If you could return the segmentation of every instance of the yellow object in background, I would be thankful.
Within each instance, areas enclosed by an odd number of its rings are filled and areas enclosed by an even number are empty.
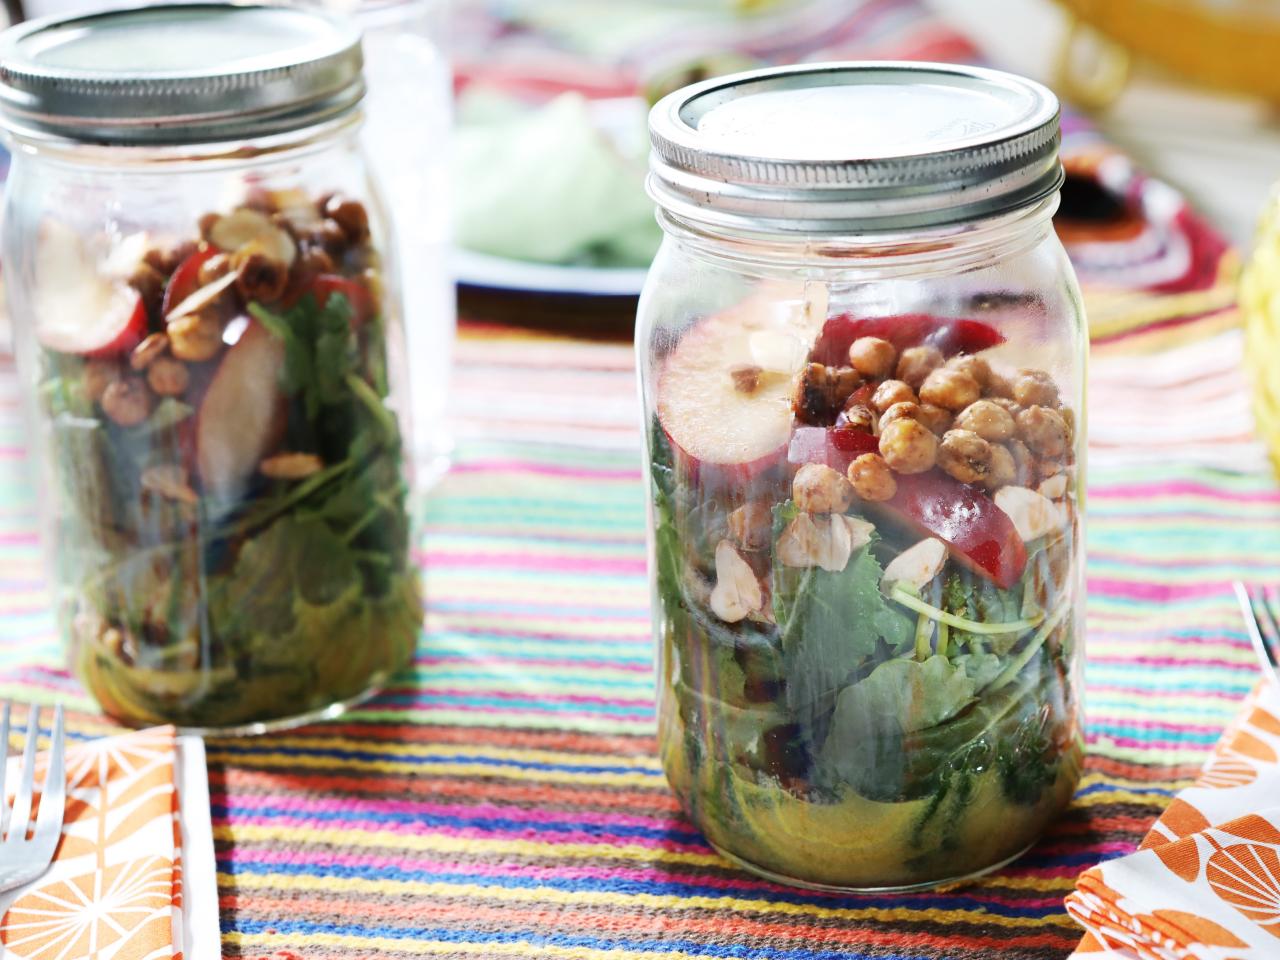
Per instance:
[[[1280,189],[1269,202],[1260,225],[1254,251],[1243,274],[1240,292],[1240,305],[1245,327],[1245,358],[1254,387],[1254,415],[1259,436],[1267,445],[1276,469],[1280,473]]]
[[[1280,70],[1275,69],[1280,43],[1280,3],[1275,0],[1058,0],[1075,18],[1058,66],[1058,86],[1067,97],[1085,106],[1101,107],[1117,96],[1127,81],[1131,56],[1148,58],[1188,81],[1233,92],[1256,95],[1280,104]]]

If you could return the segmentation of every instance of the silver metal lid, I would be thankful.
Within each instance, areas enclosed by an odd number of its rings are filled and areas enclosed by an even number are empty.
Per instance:
[[[770,68],[711,79],[672,93],[656,104],[650,114],[651,156],[648,190],[658,204],[677,215],[709,224],[752,230],[830,233],[896,230],[951,224],[1013,210],[1047,197],[1060,187],[1064,176],[1058,159],[1059,109],[1057,98],[1043,85],[999,71],[957,65],[896,62],[853,62]]]
[[[164,145],[241,139],[294,130],[341,115],[360,101],[364,91],[359,31],[345,21],[309,10],[263,4],[198,2],[129,8],[35,20],[0,33],[0,124],[21,135],[96,143]]]

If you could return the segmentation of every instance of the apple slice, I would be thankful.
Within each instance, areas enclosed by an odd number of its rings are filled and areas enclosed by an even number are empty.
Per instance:
[[[687,470],[705,480],[710,473],[735,484],[749,480],[785,459],[792,428],[791,394],[795,380],[807,354],[812,333],[798,327],[776,322],[763,309],[751,310],[744,303],[731,310],[705,318],[686,331],[664,362],[656,380],[657,408],[659,420]],[[798,340],[798,349],[791,349],[790,340]]]
[[[50,220],[41,226],[37,239],[34,267],[35,281],[33,304],[37,340],[47,349],[87,357],[103,357],[119,355],[133,349],[147,333],[147,314],[140,295],[125,282],[105,275],[79,234],[65,224]]]
[[[257,469],[260,462],[280,442],[285,426],[286,404],[277,382],[285,353],[283,343],[254,321],[249,321],[238,341],[226,351],[209,384],[197,414],[196,439],[197,469],[204,491],[224,499],[234,497]]]
[[[848,349],[856,339],[869,336],[888,340],[899,350],[924,344],[934,346],[946,356],[975,353],[1005,343],[1005,337],[989,324],[969,319],[940,317],[928,314],[908,314],[880,317],[856,318],[846,313],[828,319],[814,347],[812,361],[827,365],[848,365]]]
[[[924,536],[936,537],[945,543],[952,557],[973,571],[988,578],[1001,588],[1008,589],[1019,581],[1028,561],[1023,540],[1013,522],[984,492],[937,471],[912,475],[896,474],[897,492],[888,502],[876,505]]]
[[[851,462],[862,454],[878,452],[879,446],[878,438],[868,432],[835,427],[805,427],[796,428],[792,436],[788,450],[788,462],[795,466],[811,463],[822,463],[844,474]]]

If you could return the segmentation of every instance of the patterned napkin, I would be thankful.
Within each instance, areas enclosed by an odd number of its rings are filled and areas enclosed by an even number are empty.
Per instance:
[[[190,833],[184,838],[185,805],[180,807],[179,785],[192,782],[181,770],[199,764],[198,777],[204,778],[203,751],[168,726],[67,745],[67,800],[62,837],[51,868],[37,881],[0,898],[0,959],[59,960],[90,958],[97,960],[155,960],[182,957],[191,940],[184,915],[184,845],[191,850]],[[14,784],[18,758],[10,758],[8,782]],[[44,755],[37,761],[37,784],[43,779]],[[211,848],[197,859],[212,866]],[[207,792],[202,815],[208,824]]]
[[[1223,737],[1196,783],[1172,802],[1135,853],[1106,863],[1085,872],[1066,902],[1069,913],[1089,930],[1075,957],[1105,954],[1129,960],[1276,960],[1280,955],[1280,686],[1264,683],[1249,697],[1238,718]]]

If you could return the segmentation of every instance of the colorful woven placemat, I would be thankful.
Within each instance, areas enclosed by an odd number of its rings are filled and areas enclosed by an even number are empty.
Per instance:
[[[230,957],[321,958],[508,957],[556,960],[702,958],[960,960],[1065,958],[1080,938],[1061,903],[1082,868],[1133,849],[1173,792],[1190,781],[1257,674],[1227,583],[1280,577],[1280,496],[1249,433],[1230,290],[1233,258],[1175,197],[1140,176],[1082,127],[1071,127],[1070,156],[1138,211],[1140,232],[1119,245],[1077,233],[1071,250],[1087,281],[1099,339],[1091,378],[1094,430],[1089,493],[1089,758],[1086,778],[1072,808],[1032,853],[994,877],[959,890],[876,898],[847,898],[798,892],[753,879],[723,863],[680,815],[654,757],[651,654],[644,569],[645,516],[630,347],[541,337],[476,324],[464,327],[456,387],[459,444],[454,468],[431,497],[424,549],[430,611],[416,664],[378,698],[341,721],[257,739],[209,743],[209,769],[225,954]],[[96,736],[111,729],[61,665],[40,568],[34,501],[13,370],[0,363],[0,696],[69,704],[74,737]],[[908,2],[863,2],[857,16],[887,51],[894,31],[939,42],[946,37]]]

